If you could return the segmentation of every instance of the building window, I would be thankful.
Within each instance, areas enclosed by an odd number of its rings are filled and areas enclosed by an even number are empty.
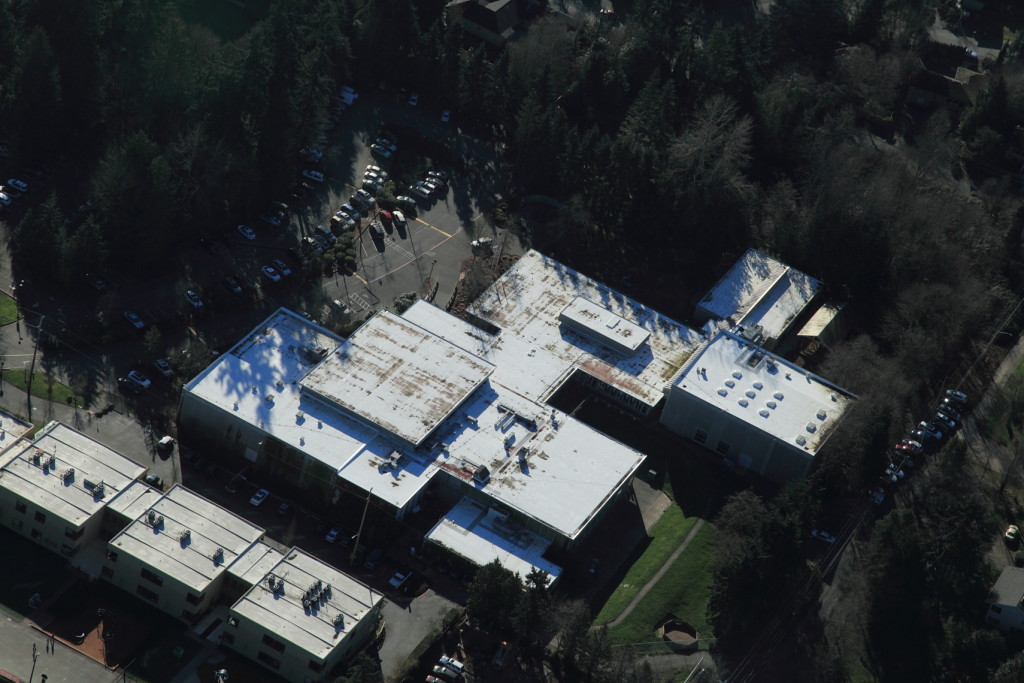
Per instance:
[[[1000,606],[994,604],[990,606],[990,611],[996,614],[1000,614],[1002,610]]]
[[[200,604],[200,597],[189,592],[186,596],[186,600],[189,604],[196,605]]]
[[[158,602],[158,594],[155,592],[140,584],[137,587],[136,591],[138,595],[154,603]]]
[[[101,575],[103,578],[110,579],[112,578],[114,573],[111,567],[104,566],[101,570]]]
[[[270,636],[265,634],[262,638],[262,643],[275,650],[279,652],[283,652],[285,648],[285,644],[277,640]]]
[[[27,509],[26,503],[19,501],[15,501],[15,510],[20,513],[25,513]]]
[[[61,549],[62,554],[69,557],[73,555],[76,549],[74,547],[66,545],[67,544],[62,544]]]
[[[276,659],[262,651],[260,651],[257,656],[257,660],[275,670],[279,669],[281,665],[280,660]]]
[[[227,644],[233,644],[235,639],[234,635],[230,633],[224,632],[221,636],[221,642]]]
[[[140,575],[145,579],[158,586],[162,586],[164,580],[160,576],[152,572],[146,568],[142,568],[140,571]]]
[[[319,662],[315,660],[310,660],[308,666],[309,669],[314,672],[320,672],[324,666],[324,662]]]
[[[106,554],[106,558],[110,561],[116,563],[118,558],[118,554],[116,551],[108,550]]]
[[[706,443],[708,437],[708,433],[706,431],[698,429],[694,436],[694,440],[698,443],[702,444]]]
[[[81,537],[84,533],[84,528],[80,528],[76,530],[71,529],[70,527],[66,527],[65,534],[66,537],[72,540],[76,540]]]
[[[16,518],[12,520],[12,526],[16,531],[21,531],[23,527],[23,520]]]
[[[730,445],[723,441],[719,441],[716,450],[720,453],[724,455],[728,453],[730,449]]]
[[[35,521],[44,525],[46,520],[46,516],[42,511],[37,511],[34,517]]]
[[[40,540],[42,537],[42,533],[37,529],[33,528],[30,535],[33,540]]]

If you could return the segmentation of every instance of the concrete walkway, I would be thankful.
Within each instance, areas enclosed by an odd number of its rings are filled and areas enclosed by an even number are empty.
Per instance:
[[[619,616],[606,624],[610,629],[623,622],[657,582],[661,579],[670,567],[685,550],[704,524],[704,519],[698,519],[691,530],[662,566],[642,588],[626,607]],[[592,628],[597,628],[602,625],[596,625]]]

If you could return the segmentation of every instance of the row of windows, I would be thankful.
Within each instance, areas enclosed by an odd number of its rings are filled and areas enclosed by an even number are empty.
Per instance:
[[[280,660],[260,650],[257,655],[257,659],[271,668],[277,671],[281,665]],[[307,667],[314,672],[320,672],[324,668],[324,664],[315,660],[310,660]],[[234,637],[225,633],[222,637],[222,641],[230,644],[234,642]]]
[[[279,652],[283,652],[285,648],[285,644],[266,634],[264,634],[262,638],[262,642],[269,647]]]
[[[163,582],[163,578],[144,567],[140,571],[140,575],[145,579],[158,586],[162,586]]]
[[[157,593],[153,591],[141,584],[139,584],[136,589],[137,594],[151,602],[156,603],[159,597]]]
[[[709,435],[707,431],[700,429],[696,429],[693,439],[700,444],[706,444]],[[730,450],[730,444],[720,440],[716,448],[716,451],[725,456]]]

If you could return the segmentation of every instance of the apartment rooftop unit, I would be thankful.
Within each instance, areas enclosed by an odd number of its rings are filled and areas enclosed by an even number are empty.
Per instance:
[[[853,404],[856,397],[821,378],[772,354],[736,335],[724,331],[718,333],[691,361],[677,380],[673,388],[694,397],[724,413],[799,450],[811,455],[818,451]]]
[[[785,264],[754,249],[749,249],[718,282],[699,303],[696,313],[699,318],[723,320],[732,325],[748,328],[754,341],[779,339],[822,288],[819,281]]]
[[[541,366],[555,366],[557,377],[563,380],[578,370],[634,401],[641,412],[647,412],[661,401],[668,386],[701,340],[701,334],[552,259],[531,250],[491,285],[468,310],[469,315],[505,341],[514,337],[510,344],[524,354],[519,367],[525,367],[528,358],[542,357]],[[546,383],[547,393],[527,396],[537,401],[545,401],[561,382]]]
[[[418,445],[494,371],[490,364],[389,311],[382,310],[365,323],[346,341],[305,377],[301,386],[325,402],[359,418],[378,429],[414,446]]]
[[[127,488],[145,472],[145,468],[68,426],[58,422],[50,422],[38,433],[33,441],[16,448],[8,454],[0,471],[0,487],[15,495],[56,516],[73,527],[80,527]]]
[[[175,485],[108,543],[111,548],[137,558],[146,566],[151,566],[199,594],[238,557],[259,541],[264,536],[264,530],[180,485]]]
[[[326,660],[337,646],[368,617],[375,614],[383,596],[368,586],[301,550],[294,548],[285,553],[264,578],[247,591],[231,608],[232,613],[259,626],[262,630],[274,634],[274,638],[297,647],[311,658]]]

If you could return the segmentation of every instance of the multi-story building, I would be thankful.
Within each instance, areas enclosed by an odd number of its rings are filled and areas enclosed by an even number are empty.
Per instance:
[[[101,533],[105,508],[146,471],[144,467],[62,423],[50,422],[39,431],[31,442],[25,442],[4,453],[0,460],[0,523],[54,551],[71,557]]]

